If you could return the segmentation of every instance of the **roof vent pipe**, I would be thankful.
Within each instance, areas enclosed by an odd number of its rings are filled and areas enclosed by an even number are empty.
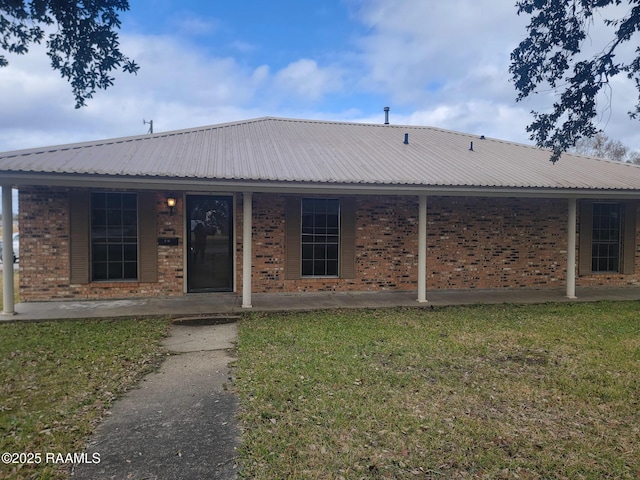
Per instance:
[[[473,142],[470,142],[470,146],[469,150],[472,151],[473,151]]]
[[[387,106],[388,107],[384,107],[385,117],[385,125],[388,125],[389,123],[389,114],[390,108]]]
[[[409,134],[407,133],[405,133],[404,140],[404,144],[409,144]]]

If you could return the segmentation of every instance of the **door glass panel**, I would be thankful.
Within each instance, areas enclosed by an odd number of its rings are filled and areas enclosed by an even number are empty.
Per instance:
[[[208,196],[194,195],[187,197],[187,228],[188,232],[187,241],[187,284],[189,292],[208,291],[233,291],[233,198],[229,196]]]

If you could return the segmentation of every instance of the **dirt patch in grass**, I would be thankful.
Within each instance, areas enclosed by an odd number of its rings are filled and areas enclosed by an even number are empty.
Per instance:
[[[67,466],[44,462],[46,453],[61,454],[83,453],[88,436],[116,398],[130,388],[146,373],[157,367],[163,356],[159,341],[165,336],[169,321],[165,319],[124,319],[120,320],[83,320],[30,323],[0,324],[0,452],[27,453],[41,453],[42,462],[31,456],[32,464],[20,462],[0,465],[0,479],[49,479],[68,478]]]
[[[241,398],[243,434],[241,451],[242,475],[247,478],[618,478],[637,479],[640,474],[640,302],[604,303],[563,305],[460,307],[430,310],[414,309],[370,310],[288,314],[254,314],[241,322],[236,385]]]

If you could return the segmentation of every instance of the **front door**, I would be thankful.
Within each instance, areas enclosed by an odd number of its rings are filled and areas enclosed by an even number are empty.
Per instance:
[[[186,199],[186,217],[188,233],[187,240],[187,291],[192,292],[219,291],[233,291],[233,196],[188,195]]]

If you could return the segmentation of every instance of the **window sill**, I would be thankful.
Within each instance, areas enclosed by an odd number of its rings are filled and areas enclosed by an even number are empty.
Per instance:
[[[141,282],[138,280],[102,280],[96,281],[94,280],[89,283],[90,286],[98,288],[110,288],[119,287],[138,286]]]
[[[313,276],[304,275],[306,276],[301,276],[300,278],[304,280],[309,279],[339,279],[340,277],[336,275]]]

